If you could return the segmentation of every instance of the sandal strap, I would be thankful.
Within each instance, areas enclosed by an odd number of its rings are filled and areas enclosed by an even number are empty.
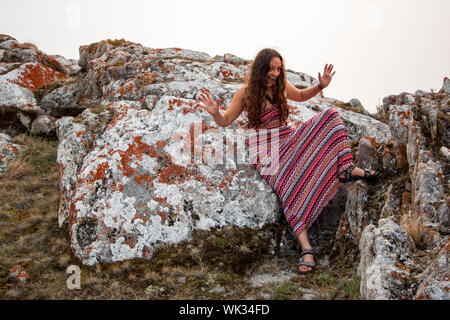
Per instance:
[[[356,168],[356,164],[353,164],[344,171],[344,175],[349,176],[351,176],[352,171]]]
[[[300,261],[299,267],[301,266],[305,266],[309,267],[313,269],[315,268],[315,263],[308,262],[304,261],[302,261],[301,263]]]
[[[355,169],[356,165],[354,164],[352,165],[343,171],[343,172],[339,175],[344,177],[341,178],[341,177],[338,179],[342,182],[345,182],[352,181],[354,178],[351,173]]]
[[[315,259],[314,252],[312,249],[306,249],[301,252],[301,256],[299,257],[302,257],[307,254],[311,254]]]

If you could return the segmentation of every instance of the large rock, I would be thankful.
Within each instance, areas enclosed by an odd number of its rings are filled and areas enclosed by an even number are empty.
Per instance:
[[[126,103],[114,103],[109,106],[117,111],[112,121],[95,143],[96,147],[84,158],[71,199],[69,209],[72,246],[76,254],[86,264],[93,264],[100,261],[115,261],[140,257],[150,257],[159,244],[170,244],[190,240],[194,229],[207,230],[217,227],[236,226],[242,228],[248,227],[257,230],[268,224],[278,222],[280,210],[275,194],[256,172],[247,166],[236,165],[231,158],[223,165],[215,165],[208,150],[192,156],[203,156],[197,164],[191,163],[191,153],[185,147],[202,140],[219,150],[224,137],[212,129],[202,132],[202,118],[192,111],[195,107],[191,102],[173,97],[162,97],[151,113],[147,110],[139,110]],[[68,156],[67,152],[58,152],[58,162]],[[193,132],[193,141],[188,135]],[[183,110],[189,112],[185,116]]]
[[[57,161],[60,178],[59,190],[60,194],[60,198],[58,214],[58,219],[60,227],[65,222],[68,217],[72,194],[75,187],[77,177],[83,163],[84,158],[95,146],[97,138],[103,133],[113,116],[113,112],[106,108],[97,108],[95,109],[87,109],[78,118],[68,117],[63,117],[56,122],[58,138],[59,138],[58,153],[58,157]]]

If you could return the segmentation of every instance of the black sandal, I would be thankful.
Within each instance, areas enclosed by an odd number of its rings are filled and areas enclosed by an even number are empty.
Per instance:
[[[313,271],[315,267],[315,263],[307,262],[302,259],[304,255],[309,254],[313,256],[313,257],[315,261],[315,257],[314,252],[312,249],[307,249],[303,250],[300,257],[301,261],[300,262],[299,267],[304,266],[310,267],[312,269],[308,271],[302,271],[298,268],[297,267],[297,272],[300,274],[305,274],[309,273]]]
[[[371,174],[370,170],[366,169],[367,168],[363,169],[364,171],[364,176],[354,175],[352,175],[352,171],[356,168],[356,165],[352,165],[352,166],[348,168],[342,173],[343,177],[339,177],[339,181],[343,183],[350,182],[350,181],[363,180],[369,182],[375,181],[378,178],[379,174],[378,172],[374,172],[374,174]]]

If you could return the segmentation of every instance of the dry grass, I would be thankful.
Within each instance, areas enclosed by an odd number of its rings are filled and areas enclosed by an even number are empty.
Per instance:
[[[425,228],[424,227],[422,220],[418,217],[416,218],[412,216],[410,212],[403,214],[400,221],[400,226],[410,235],[414,242],[416,246],[416,247],[420,248],[423,245]]]

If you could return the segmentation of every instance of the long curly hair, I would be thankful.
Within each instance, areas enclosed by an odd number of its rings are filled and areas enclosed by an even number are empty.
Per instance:
[[[281,71],[272,87],[273,93],[273,105],[277,107],[280,113],[280,120],[285,124],[289,116],[289,112],[285,95],[285,81],[286,77],[284,61],[281,55],[274,49],[267,48],[261,50],[256,56],[251,65],[248,73],[245,78],[247,87],[246,88],[245,95],[242,102],[243,109],[247,114],[247,128],[252,128],[256,129],[260,127],[263,110],[263,106],[265,105],[266,93],[268,85],[268,73],[270,69],[270,62],[272,58],[277,57],[281,60]]]

